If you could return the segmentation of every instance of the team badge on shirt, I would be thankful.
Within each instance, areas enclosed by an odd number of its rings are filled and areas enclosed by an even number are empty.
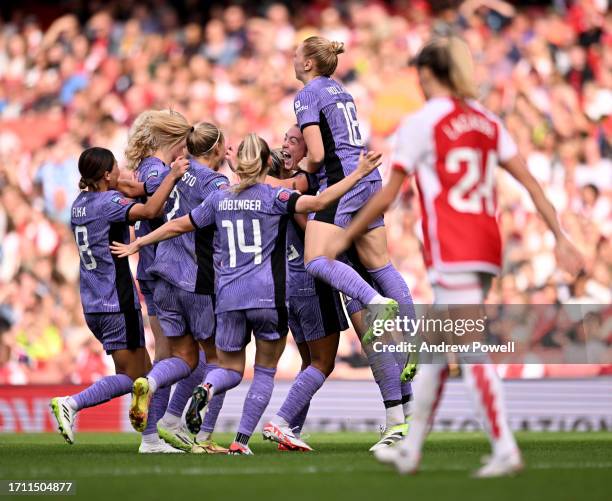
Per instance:
[[[280,190],[277,195],[278,200],[284,203],[288,201],[290,199],[291,193],[290,191],[286,190],[282,189],[284,190]]]
[[[113,202],[118,204],[122,206],[125,206],[131,203],[131,200],[128,199],[120,196],[118,195],[117,195],[112,198],[112,200]]]
[[[158,172],[157,170],[153,170],[148,173],[147,178],[148,179],[152,177],[158,176]]]

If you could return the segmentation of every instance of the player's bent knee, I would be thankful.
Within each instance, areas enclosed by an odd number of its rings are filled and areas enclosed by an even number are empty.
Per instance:
[[[138,378],[145,376],[146,372],[144,371],[142,367],[132,366],[125,367],[116,367],[116,374],[123,374],[128,376],[133,381]]]
[[[195,370],[199,363],[199,353],[195,352],[197,353],[190,353],[186,355],[188,356],[181,357],[190,367],[192,371]]]
[[[169,338],[170,352],[170,356],[180,358],[188,364],[192,370],[196,368],[199,362],[199,352],[198,345],[191,335],[187,334],[180,337],[173,337]]]
[[[172,349],[172,356],[175,357],[181,358],[184,362],[188,364],[192,371],[197,367],[199,361],[199,352],[196,350],[190,350]]]
[[[332,373],[335,367],[335,360],[313,360],[311,365],[323,373],[327,377]]]
[[[143,347],[135,350],[117,350],[112,353],[112,356],[116,374],[124,374],[134,380],[145,375],[147,371],[147,364],[144,356],[146,352]]]

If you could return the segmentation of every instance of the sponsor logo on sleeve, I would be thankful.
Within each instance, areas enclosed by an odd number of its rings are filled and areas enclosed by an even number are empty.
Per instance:
[[[228,186],[228,181],[225,179],[219,179],[214,182],[214,186],[218,189]]]
[[[147,176],[147,179],[158,176],[158,174],[159,174],[157,170],[152,170],[154,171],[150,171]]]
[[[295,112],[296,114],[309,109],[309,106],[306,104],[301,104],[300,100],[296,100],[294,104],[295,108]]]

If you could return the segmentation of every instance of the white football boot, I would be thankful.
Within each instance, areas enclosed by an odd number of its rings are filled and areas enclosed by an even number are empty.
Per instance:
[[[53,415],[58,425],[58,429],[68,444],[73,444],[75,441],[73,429],[76,413],[67,402],[69,397],[56,397],[50,400],[50,407]]]
[[[489,478],[505,476],[510,476],[518,474],[524,467],[520,452],[519,451],[515,451],[509,454],[505,455],[490,456],[486,464],[476,471],[472,476],[476,478]]]

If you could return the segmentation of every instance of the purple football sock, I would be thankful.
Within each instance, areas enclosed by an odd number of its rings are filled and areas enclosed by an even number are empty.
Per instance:
[[[373,298],[377,296],[378,292],[374,289],[352,268],[344,263],[321,256],[314,259],[305,266],[306,271],[314,277],[324,281],[349,297],[358,299],[362,304],[370,304]]]
[[[289,424],[292,430],[297,430],[298,433],[300,433],[304,425],[310,406],[310,402],[308,402],[300,411],[293,420]],[[296,377],[296,378],[304,371],[300,371]]]
[[[148,374],[147,377],[154,392],[159,388],[170,386],[176,382],[189,376],[192,372],[190,366],[182,359],[178,357],[170,357],[156,363]]]
[[[173,394],[168,405],[167,412],[176,417],[181,417],[188,400],[192,396],[194,388],[204,380],[206,365],[204,352],[200,350],[198,364],[191,374],[177,383]]]
[[[225,392],[215,393],[209,404],[203,421],[201,427],[202,432],[212,433],[214,431],[215,425],[224,401],[226,393]],[[212,364],[206,364],[206,373],[218,369],[218,365],[210,363]]]
[[[291,429],[298,434],[302,432],[303,427],[306,420],[307,416],[310,406],[310,402],[309,401],[289,424]]]
[[[85,408],[95,406],[110,400],[115,397],[130,393],[133,385],[132,379],[128,376],[124,374],[118,374],[109,376],[102,378],[81,392],[72,396],[69,402],[75,411]]]
[[[222,393],[237,386],[242,381],[242,374],[239,372],[231,369],[221,368],[216,368],[208,373],[203,384],[211,385],[215,393]]]
[[[158,389],[154,394],[151,400],[147,422],[147,425],[145,429],[142,433],[142,435],[148,435],[157,434],[157,423],[165,413],[170,395],[171,390],[171,386],[166,386]],[[154,361],[153,366],[160,362],[158,361]]]
[[[400,378],[401,370],[394,357],[391,353],[383,352],[376,352],[372,350],[366,350],[366,354],[368,358],[375,381],[377,384],[386,407],[401,404],[402,395]]]
[[[386,297],[394,299],[400,306],[399,310],[401,315],[411,318],[415,318],[415,314],[412,297],[405,281],[401,275],[391,263],[389,263],[381,268],[368,270],[382,294]]]
[[[326,377],[320,370],[311,365],[298,374],[283,404],[277,414],[279,416],[291,424],[300,412],[311,400],[314,395],[321,387],[325,381]]]
[[[241,420],[238,429],[238,433],[246,437],[250,437],[262,416],[271,398],[274,386],[274,377],[276,372],[276,368],[268,368],[255,365],[254,372],[254,376],[249,390],[245,399]]]
[[[381,268],[368,270],[375,282],[378,288],[384,296],[394,299],[398,302],[400,317],[416,318],[412,297],[408,287],[402,276],[392,264],[389,263]],[[393,398],[385,399],[385,405],[389,402],[395,403],[398,397],[403,404],[408,401],[408,395],[412,395],[412,391],[410,383],[398,383],[401,372],[406,361],[404,356],[396,354],[394,357],[384,356],[382,360],[378,360],[378,364],[382,364],[380,380],[374,375],[377,382],[383,392],[381,384],[387,388],[392,388]],[[391,369],[392,357],[397,365],[396,369]],[[397,396],[397,383],[399,385],[401,397]],[[374,372],[374,364],[371,364]]]
[[[349,298],[349,299],[345,304],[346,310],[349,317],[351,317],[355,314],[365,309],[364,305],[359,301],[357,299]]]

